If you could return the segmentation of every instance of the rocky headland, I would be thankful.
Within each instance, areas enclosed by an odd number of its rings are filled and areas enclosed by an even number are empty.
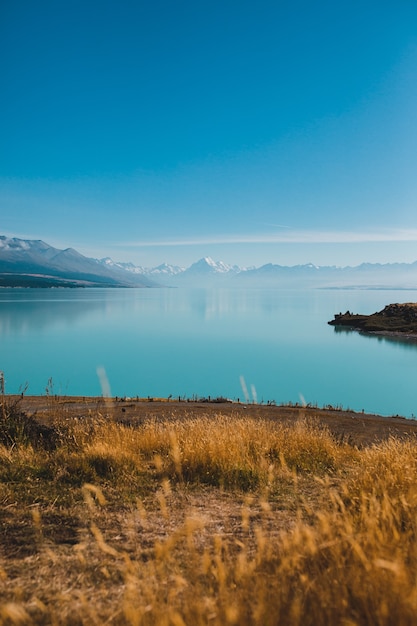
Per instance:
[[[381,335],[394,336],[417,339],[417,303],[407,303],[399,304],[388,304],[383,310],[369,315],[355,314],[350,312],[335,314],[335,318],[327,323],[337,327],[357,330],[361,332]]]

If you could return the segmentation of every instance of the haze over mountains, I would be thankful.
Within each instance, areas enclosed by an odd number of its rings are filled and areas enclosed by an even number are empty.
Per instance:
[[[367,262],[355,267],[317,266],[313,264],[286,266],[267,264],[257,268],[245,268],[214,261],[210,257],[202,258],[187,268],[166,264],[152,268],[140,267],[130,263],[115,262],[108,257],[100,260],[86,257],[71,248],[59,250],[40,240],[27,240],[0,236],[0,286],[23,287],[137,287],[212,287],[216,286],[233,287],[304,288],[366,288],[417,289],[417,261],[413,263],[371,264]]]

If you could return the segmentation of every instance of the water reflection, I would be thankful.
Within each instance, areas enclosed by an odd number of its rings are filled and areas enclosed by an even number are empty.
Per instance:
[[[352,327],[344,326],[333,326],[334,333],[340,335],[346,334],[347,335],[353,333],[361,336],[366,339],[375,341],[376,340],[380,343],[384,343],[397,345],[404,349],[417,350],[417,336],[386,335],[369,332],[363,332]]]
[[[385,342],[389,344],[396,344],[401,346],[401,348],[414,350],[417,349],[417,337],[410,337],[407,339],[402,337],[396,336],[376,336],[381,342]]]
[[[2,292],[0,296],[0,336],[5,336],[14,333],[24,333],[34,330],[50,329],[54,327],[72,325],[79,319],[88,315],[93,316],[106,308],[106,302],[101,300],[89,300],[65,299],[50,297],[46,299],[40,298],[33,294],[34,297],[18,297],[22,295],[17,293],[17,298],[6,297]]]
[[[202,321],[219,320],[226,317],[248,315],[255,316],[262,313],[272,316],[285,314],[297,307],[297,300],[300,296],[296,292],[288,293],[282,292],[278,295],[274,290],[254,290],[200,289],[186,290],[164,289],[146,290],[100,289],[60,290],[30,289],[1,289],[0,294],[0,335],[41,329],[74,325],[80,323],[83,318],[110,318],[125,314],[141,316],[170,315],[179,316],[189,314]]]

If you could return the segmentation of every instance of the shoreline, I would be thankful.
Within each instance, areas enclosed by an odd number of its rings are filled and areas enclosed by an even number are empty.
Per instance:
[[[348,414],[353,417],[383,419],[399,419],[409,421],[414,419],[397,414],[386,415],[361,411],[330,405],[319,406],[310,404],[304,405],[299,403],[277,404],[273,401],[260,403],[246,402],[220,397],[194,399],[190,398],[173,397],[105,396],[69,395],[59,394],[14,394],[4,393],[2,397],[6,400],[18,403],[26,409],[48,411],[59,406],[69,409],[79,407],[87,407],[92,408],[99,405],[116,408],[137,405],[146,405],[159,408],[176,407],[216,407],[248,410],[249,409],[270,410],[279,412],[284,411],[302,411],[341,415]],[[369,333],[358,329],[351,329],[360,332]],[[378,334],[376,330],[371,334]]]
[[[3,397],[5,402],[17,403],[22,412],[39,422],[47,425],[53,423],[74,419],[79,420],[99,418],[111,420],[126,426],[136,428],[149,421],[157,421],[168,424],[173,420],[214,419],[220,416],[228,418],[239,417],[273,421],[284,426],[295,425],[303,420],[308,420],[321,427],[327,428],[337,440],[348,442],[355,446],[363,447],[394,437],[402,439],[408,437],[417,437],[417,420],[398,415],[385,416],[329,406],[323,408],[308,406],[261,404],[249,404],[227,401],[218,401],[178,400],[159,398],[113,398],[78,396],[23,396],[6,393]]]

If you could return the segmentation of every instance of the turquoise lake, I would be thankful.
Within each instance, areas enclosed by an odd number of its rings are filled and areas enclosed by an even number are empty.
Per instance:
[[[338,312],[373,313],[390,303],[417,301],[417,291],[316,290],[162,289],[0,289],[0,371],[4,372],[6,393],[44,394],[47,389],[55,394],[93,396],[103,394],[98,370],[114,396],[165,397],[226,397],[234,400],[285,403],[303,402],[325,406],[329,405],[385,415],[417,416],[417,344],[337,330],[326,323]]]

